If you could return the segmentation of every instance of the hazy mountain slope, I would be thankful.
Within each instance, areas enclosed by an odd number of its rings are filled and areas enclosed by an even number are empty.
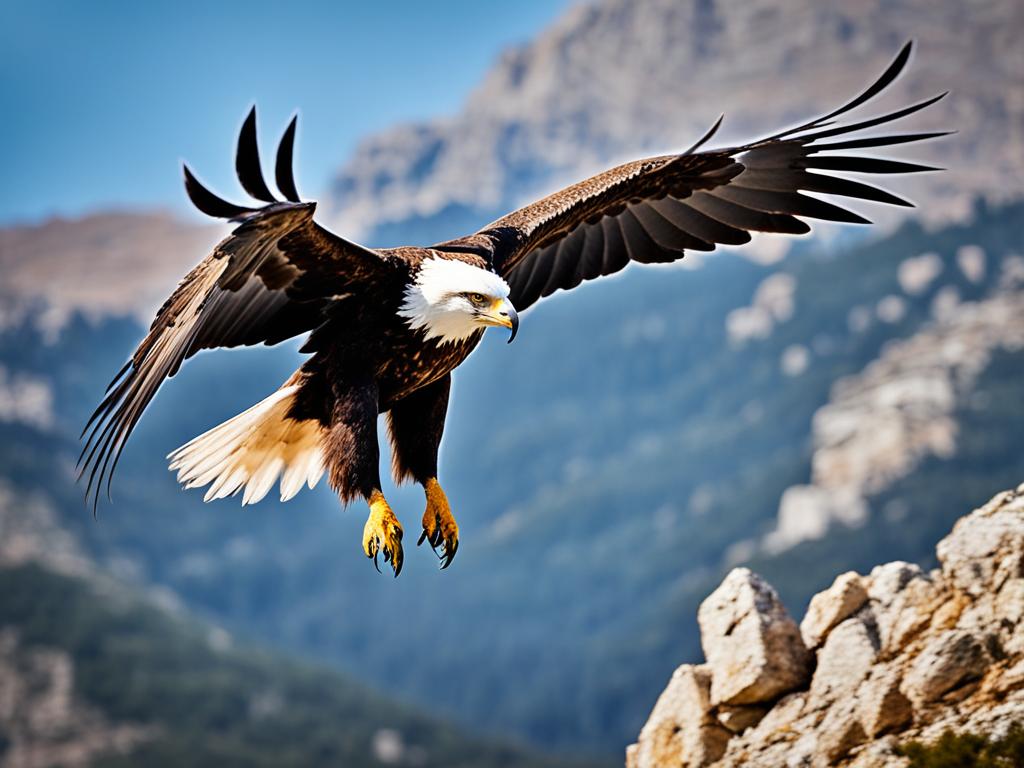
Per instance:
[[[62,543],[44,502],[20,502],[0,487],[0,661],[0,765],[7,766],[288,766],[330,765],[503,766],[553,766],[559,763],[510,747],[467,738],[448,725],[371,692],[336,673],[236,643],[228,633],[137,594],[100,573],[71,541]]]
[[[329,490],[303,494],[283,507],[272,501],[242,510],[234,500],[210,506],[176,488],[161,459],[171,447],[257,399],[286,376],[297,360],[290,348],[198,356],[161,394],[126,455],[111,505],[92,523],[71,483],[78,424],[140,330],[132,321],[71,319],[55,344],[44,344],[32,321],[0,337],[0,354],[11,380],[27,376],[52,388],[50,424],[0,423],[0,461],[16,496],[42,500],[86,549],[126,579],[169,586],[183,601],[229,626],[336,663],[362,679],[489,730],[522,734],[538,743],[616,752],[636,729],[669,669],[697,643],[692,610],[727,565],[737,562],[736,542],[761,540],[775,529],[780,497],[789,486],[810,481],[812,419],[838,377],[856,373],[882,354],[887,341],[914,335],[931,323],[940,294],[977,302],[1001,288],[1021,245],[1019,207],[979,211],[973,224],[929,232],[908,225],[886,240],[829,256],[803,247],[772,269],[725,255],[696,270],[635,271],[528,314],[514,346],[493,339],[459,372],[441,470],[463,528],[463,544],[454,568],[439,574],[430,553],[410,546],[405,573],[398,581],[378,576],[359,553],[362,509],[339,514]],[[746,550],[792,602],[821,585],[842,561],[861,568],[886,559],[926,557],[933,537],[969,499],[1020,475],[1020,433],[1010,415],[1021,354],[1000,351],[976,382],[996,394],[959,419],[958,452],[926,463],[890,490],[911,499],[906,482],[945,488],[939,500],[922,493],[910,527],[871,497],[872,514],[861,528],[797,545],[777,556]],[[922,291],[904,292],[901,264],[927,253],[937,254],[943,269]],[[415,489],[395,494],[396,507],[412,531],[423,501]],[[984,276],[968,277],[959,264],[965,245],[985,254]]]
[[[146,324],[165,299],[169,289],[200,260],[226,231],[225,226],[191,226],[169,215],[154,213],[105,213],[77,219],[52,219],[41,224],[0,229],[0,267],[5,275],[0,291],[0,328],[13,326],[33,307],[46,309],[36,320],[51,334],[56,333],[76,310],[91,318],[132,314]]]
[[[388,245],[406,241],[449,239],[535,196],[604,168],[613,160],[686,147],[724,111],[726,119],[719,141],[747,139],[820,112],[861,89],[908,38],[918,41],[918,54],[907,75],[880,104],[895,105],[951,89],[951,96],[914,124],[957,129],[960,135],[922,150],[920,154],[951,171],[906,187],[933,218],[968,211],[971,196],[978,192],[1004,199],[1020,193],[1024,153],[1024,47],[1017,32],[1024,24],[1024,9],[1015,0],[985,0],[969,3],[922,0],[831,2],[804,1],[728,3],[711,0],[601,0],[577,5],[535,41],[506,53],[456,116],[428,123],[403,126],[367,139],[337,177],[334,187],[335,222],[345,231]]]
[[[978,210],[969,223],[926,231],[911,224],[878,243],[864,243],[864,230],[843,229],[837,244],[801,241],[778,267],[759,266],[726,254],[708,258],[704,270],[637,270],[541,305],[524,317],[520,338],[511,348],[493,339],[458,372],[441,472],[463,529],[463,544],[454,567],[439,574],[429,553],[411,546],[423,501],[415,488],[393,494],[410,542],[405,574],[397,582],[376,575],[359,552],[362,508],[342,514],[327,489],[243,510],[232,500],[211,506],[176,488],[162,458],[171,448],[268,394],[298,363],[294,348],[199,355],[161,392],[129,447],[114,487],[116,502],[91,521],[72,482],[79,426],[142,332],[137,319],[205,252],[217,233],[135,218],[66,222],[0,233],[0,263],[20,295],[0,302],[0,463],[12,494],[47,507],[83,548],[126,581],[169,587],[189,606],[239,631],[328,660],[361,679],[479,727],[526,736],[537,743],[615,753],[633,736],[671,667],[697,646],[692,610],[728,564],[752,560],[796,607],[843,563],[865,569],[882,560],[924,558],[953,515],[1020,477],[1019,352],[999,350],[953,409],[959,430],[953,454],[925,456],[914,471],[864,499],[869,512],[775,553],[759,547],[778,527],[779,502],[788,487],[812,482],[813,421],[837,378],[862,372],[892,340],[913,337],[931,324],[940,291],[954,287],[963,302],[991,298],[1012,255],[1023,251],[1020,206]],[[963,211],[973,190],[1003,197],[1020,191],[1022,80],[1019,3],[950,3],[731,5],[650,1],[577,7],[536,44],[507,55],[458,117],[373,138],[340,176],[333,202],[344,232],[386,242],[442,239],[482,223],[515,203],[630,153],[683,147],[724,109],[730,112],[723,139],[751,134],[818,110],[863,85],[911,35],[922,44],[912,73],[886,104],[954,86],[956,92],[924,124],[961,130],[925,154],[953,170],[897,185],[935,217]],[[919,293],[904,290],[899,265],[930,252],[939,255],[942,272]],[[983,279],[971,279],[957,263],[963,247],[981,248],[987,261]],[[763,239],[755,248],[782,255],[789,245]],[[889,506],[896,495],[921,499],[910,509]]]

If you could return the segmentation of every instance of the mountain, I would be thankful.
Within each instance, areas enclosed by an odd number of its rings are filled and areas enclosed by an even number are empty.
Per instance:
[[[104,574],[59,530],[45,506],[21,503],[0,487],[0,741],[0,765],[10,768],[54,766],[388,766],[566,766],[496,742],[468,738],[447,724],[371,692],[334,671],[261,650],[217,627],[191,617],[165,593],[141,594]]]
[[[0,290],[0,328],[10,328],[36,308],[36,323],[53,339],[76,312],[92,319],[130,315],[147,324],[166,297],[168,285],[174,285],[193,266],[199,253],[207,253],[228,230],[223,226],[190,226],[165,213],[100,213],[79,219],[54,219],[39,225],[0,228],[0,267],[6,276]]]
[[[878,565],[866,576],[851,571],[840,575],[828,589],[814,596],[799,627],[783,608],[773,587],[748,569],[735,569],[700,606],[698,615],[707,663],[678,667],[634,745],[627,748],[627,768],[773,767],[783,765],[840,765],[852,768],[898,768],[931,765],[1020,765],[1024,755],[1024,601],[1024,487],[1001,493],[959,521],[935,549],[940,567],[928,572],[906,561]]]
[[[751,139],[826,111],[861,90],[908,38],[918,41],[916,61],[882,104],[897,107],[950,89],[952,95],[915,123],[924,129],[958,129],[958,136],[920,149],[920,157],[949,169],[943,176],[912,181],[903,187],[933,220],[967,215],[977,193],[1002,201],[1021,194],[1024,159],[1024,89],[1019,74],[1024,63],[1024,48],[1016,32],[1024,22],[1024,10],[1014,0],[985,0],[968,4],[922,0],[835,2],[754,0],[740,5],[709,0],[607,0],[576,5],[537,39],[505,54],[457,114],[430,122],[400,126],[366,140],[336,177],[331,200],[338,229],[374,243],[435,242],[461,235],[534,198],[599,171],[615,161],[682,149],[697,140],[722,112],[726,114],[719,145]]]
[[[1021,312],[1020,227],[1024,206],[978,207],[970,223],[929,230],[908,223],[886,239],[841,251],[799,248],[776,265],[759,265],[726,254],[696,270],[638,271],[527,315],[517,344],[487,343],[459,373],[442,461],[443,473],[463,529],[463,545],[453,568],[437,573],[427,552],[411,548],[401,580],[380,578],[359,554],[360,509],[339,514],[329,490],[303,494],[283,508],[271,501],[244,510],[231,501],[210,506],[176,488],[161,459],[170,448],[259,398],[296,364],[294,347],[199,356],[163,391],[132,445],[114,489],[116,502],[91,521],[72,482],[77,431],[99,390],[141,330],[133,319],[71,320],[51,343],[30,317],[0,340],[8,381],[49,391],[49,416],[1,424],[0,460],[11,496],[50,510],[60,530],[123,581],[169,589],[183,604],[233,631],[331,663],[360,680],[482,729],[569,749],[614,753],[634,734],[672,664],[698,653],[695,605],[727,568],[744,562],[770,578],[790,606],[802,603],[841,567],[868,570],[883,559],[930,560],[929,544],[963,507],[1023,472],[1018,388],[1024,355],[1007,319]],[[835,451],[823,412],[846,413],[859,402],[870,413],[879,370],[898,384],[916,369],[950,388],[940,403],[891,400],[889,420],[937,412],[935,437],[897,430],[893,439],[863,442],[859,455],[887,455],[892,464],[869,469],[885,481],[863,482],[858,515],[827,513],[799,537],[785,524],[787,488],[832,483],[817,456]],[[406,490],[395,494],[396,507],[407,521],[419,516],[420,494]]]
[[[636,733],[674,665],[700,656],[695,607],[731,567],[745,565],[765,575],[792,609],[829,584],[837,568],[862,570],[895,558],[931,565],[933,543],[960,513],[1024,476],[1019,388],[1024,358],[1012,330],[1020,311],[1023,203],[993,202],[1020,192],[1020,51],[1014,3],[862,4],[842,9],[797,3],[776,12],[758,3],[726,10],[712,3],[608,2],[576,7],[542,39],[502,60],[461,116],[372,140],[343,173],[334,198],[348,235],[358,222],[373,241],[441,239],[482,223],[495,212],[627,152],[684,146],[726,107],[734,137],[772,129],[857,90],[912,35],[921,48],[900,100],[963,84],[928,124],[962,130],[932,148],[953,172],[923,176],[906,193],[924,200],[925,220],[891,221],[884,238],[842,227],[817,240],[760,240],[740,258],[733,251],[600,281],[531,310],[511,348],[491,338],[457,373],[441,472],[463,531],[454,566],[441,574],[428,552],[410,547],[401,579],[380,578],[359,553],[363,509],[339,512],[334,495],[322,487],[282,506],[271,500],[244,510],[233,500],[210,505],[176,487],[162,459],[171,449],[265,396],[296,367],[296,345],[196,356],[160,394],[128,447],[113,488],[115,500],[91,520],[72,481],[78,430],[143,330],[140,320],[219,233],[152,217],[110,215],[0,232],[0,475],[9,496],[53,516],[53,540],[68,540],[133,590],[161,589],[201,617],[233,633],[331,665],[363,683],[483,731],[527,739],[533,744],[616,757]],[[388,491],[411,533],[423,507],[417,489]],[[762,97],[768,82],[785,84],[777,104]],[[709,92],[724,101],[695,114]]]

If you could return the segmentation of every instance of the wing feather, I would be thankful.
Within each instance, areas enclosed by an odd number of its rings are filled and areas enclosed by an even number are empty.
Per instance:
[[[688,232],[707,243],[718,243],[734,245],[741,245],[750,241],[751,237],[750,233],[744,229],[731,226],[700,212],[691,205],[674,198],[667,197],[650,202],[651,207],[681,230]]]
[[[512,301],[520,311],[557,290],[573,288],[583,281],[617,272],[630,262],[659,263],[680,259],[687,250],[712,251],[719,245],[740,245],[749,241],[753,231],[800,235],[811,230],[803,218],[858,224],[871,223],[862,216],[816,194],[905,206],[911,203],[879,187],[832,173],[899,174],[938,170],[929,166],[899,160],[833,153],[914,143],[943,136],[944,132],[926,132],[825,140],[905,119],[940,100],[945,93],[869,119],[846,123],[844,116],[884,91],[902,72],[910,58],[912,47],[908,42],[877,80],[841,107],[821,117],[749,144],[718,150],[696,151],[717,131],[721,119],[686,153],[640,160],[613,168],[500,218],[465,241],[490,243],[491,264],[512,286]],[[438,247],[459,248],[459,240]]]
[[[111,480],[122,451],[139,419],[165,379],[175,375],[184,361],[202,349],[257,344],[273,344],[312,329],[321,323],[325,309],[340,295],[368,287],[387,273],[386,260],[378,253],[335,236],[313,221],[314,202],[272,202],[261,208],[248,208],[227,202],[203,187],[186,167],[186,190],[198,209],[211,215],[241,222],[180,284],[158,312],[147,334],[113,381],[83,430],[83,447],[79,459],[80,477],[88,476],[85,496],[92,499],[94,512],[103,486],[109,495]],[[261,201],[273,200],[260,171],[253,110],[246,119],[240,136],[236,164],[242,186]],[[290,159],[295,123],[293,119],[283,141],[276,178],[287,198],[297,197],[290,170],[281,170],[281,157]]]

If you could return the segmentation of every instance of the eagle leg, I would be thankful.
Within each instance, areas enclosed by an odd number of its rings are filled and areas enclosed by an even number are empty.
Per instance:
[[[426,508],[422,520],[423,530],[417,543],[418,546],[426,540],[435,551],[442,562],[441,569],[447,568],[453,560],[459,546],[458,526],[451,512],[447,497],[436,478],[432,477],[425,482]]]
[[[368,558],[372,558],[379,573],[378,555],[383,553],[384,563],[391,563],[396,578],[400,574],[404,560],[402,544],[403,530],[400,523],[380,490],[374,490],[368,500],[370,511],[363,531],[363,549]]]
[[[423,530],[417,543],[428,541],[441,561],[441,568],[445,569],[452,563],[459,545],[458,527],[451,511],[448,500],[437,479],[438,467],[438,450],[442,435],[452,379],[449,374],[415,391],[392,405],[388,413],[389,427],[392,445],[392,466],[395,479],[398,483],[412,479],[423,486],[426,497],[426,508],[422,520]]]

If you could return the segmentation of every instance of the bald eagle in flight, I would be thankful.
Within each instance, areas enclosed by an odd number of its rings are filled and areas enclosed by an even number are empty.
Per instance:
[[[289,500],[305,485],[314,487],[324,473],[344,504],[361,497],[370,507],[361,545],[376,566],[379,553],[398,576],[403,564],[402,527],[381,491],[377,415],[387,413],[394,479],[421,483],[427,499],[419,542],[428,541],[447,568],[459,548],[458,526],[438,480],[438,457],[453,372],[475,348],[488,327],[508,328],[513,341],[521,312],[542,298],[619,271],[630,264],[670,263],[691,251],[713,251],[717,244],[739,245],[750,241],[752,231],[799,235],[810,231],[803,218],[869,224],[862,216],[802,191],[906,206],[911,204],[875,186],[831,173],[903,174],[937,169],[853,152],[934,138],[942,133],[847,136],[912,115],[946,94],[858,123],[837,120],[884,90],[906,66],[912,48],[909,42],[878,80],[857,97],[823,117],[741,146],[701,151],[722,120],[688,151],[625,163],[555,193],[503,217],[471,235],[428,247],[367,248],[337,236],[314,221],[315,203],[301,201],[291,171],[296,121],[288,125],[276,156],[277,199],[263,178],[257,147],[255,108],[242,124],[235,166],[242,186],[261,205],[246,208],[216,197],[184,167],[185,188],[201,212],[237,223],[237,228],[182,280],[86,425],[80,465],[95,506],[104,481],[107,487],[127,439],[162,382],[199,350],[276,343],[308,332],[305,362],[271,396],[175,450],[168,458],[185,488],[208,487],[204,501],[242,493],[242,504],[259,502],[279,479],[281,501]]]

